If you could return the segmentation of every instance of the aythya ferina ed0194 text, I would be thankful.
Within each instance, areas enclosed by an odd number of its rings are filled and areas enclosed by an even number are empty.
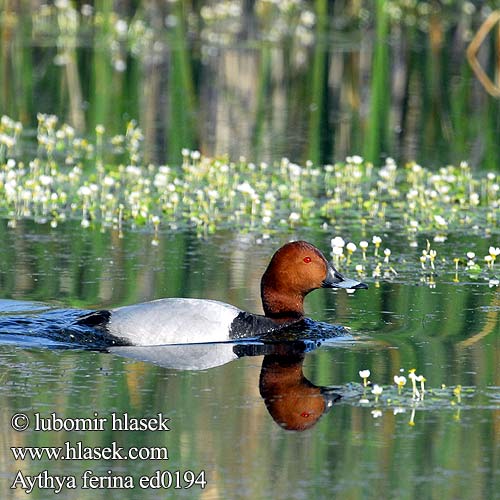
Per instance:
[[[107,311],[96,311],[80,319],[78,323],[105,329],[111,335],[126,344],[139,346],[215,342],[221,342],[243,338],[254,337],[283,329],[304,319],[304,298],[310,292],[319,288],[337,288],[354,289],[367,288],[366,284],[342,276],[315,246],[305,241],[294,241],[286,244],[276,251],[262,277],[261,284],[261,293],[264,315],[251,314],[229,304],[213,300],[186,298],[166,298],[140,304],[121,307]]]

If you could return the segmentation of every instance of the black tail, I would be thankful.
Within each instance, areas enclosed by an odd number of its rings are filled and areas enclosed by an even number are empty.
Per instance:
[[[79,318],[74,322],[74,324],[91,327],[105,327],[109,322],[111,315],[111,311],[107,310],[97,310],[99,311],[94,311]]]

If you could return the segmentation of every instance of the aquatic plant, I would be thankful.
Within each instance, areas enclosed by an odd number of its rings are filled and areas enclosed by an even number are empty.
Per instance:
[[[363,380],[363,386],[366,387],[367,387],[368,383],[368,378],[370,375],[370,370],[366,369],[359,371],[359,375]]]
[[[368,247],[368,242],[364,240],[363,240],[359,242],[359,246],[360,246],[362,252],[363,260],[366,260],[366,251]]]
[[[416,369],[413,368],[409,370],[409,374],[408,376],[412,383],[412,394],[414,399],[420,399],[421,395],[418,389],[416,384],[417,380]]]
[[[499,234],[499,215],[498,178],[490,172],[485,175],[476,174],[468,164],[444,167],[435,171],[411,164],[401,168],[391,159],[378,169],[358,156],[348,158],[345,163],[322,166],[309,162],[299,166],[285,158],[271,166],[263,162],[256,164],[242,157],[232,162],[228,157],[208,158],[195,150],[183,149],[181,165],[157,165],[144,161],[142,150],[143,134],[135,121],[129,121],[124,134],[108,135],[103,125],[96,127],[95,141],[80,137],[74,128],[60,122],[56,116],[39,114],[36,138],[36,154],[25,152],[21,141],[22,125],[3,116],[0,137],[0,215],[9,219],[12,226],[20,219],[27,218],[56,227],[66,219],[79,219],[84,228],[116,228],[121,235],[124,229],[145,226],[154,233],[153,244],[160,231],[185,226],[195,227],[200,236],[228,227],[268,235],[276,231],[290,231],[297,227],[320,227],[329,236],[338,219],[349,219],[352,228],[358,228],[365,237],[357,243],[343,235],[330,236],[334,263],[340,269],[364,265],[357,272],[370,273],[376,280],[397,278],[403,259],[405,268],[409,265],[407,258],[386,247],[380,259],[381,235],[390,227],[401,227],[409,248],[418,246],[417,238],[426,237],[427,245],[420,258],[420,267],[426,272],[429,263],[431,274],[422,277],[429,286],[434,286],[438,252],[430,243],[444,243],[448,235],[473,225],[484,230],[489,237]],[[481,265],[469,251],[465,267],[467,274],[472,272],[490,281],[499,250],[492,240],[485,264]],[[461,259],[451,264],[457,280],[460,272]],[[368,255],[369,240],[373,243],[373,253]],[[371,238],[367,233],[368,226],[373,232]]]
[[[381,244],[382,240],[379,236],[375,235],[374,235],[372,239],[372,243],[374,244],[375,248],[374,254],[376,258],[378,255],[378,250]]]
[[[406,385],[407,380],[405,376],[401,376],[395,375],[394,377],[394,381],[398,388],[398,393],[401,394],[401,391],[404,386],[405,385]]]
[[[417,409],[436,408],[449,408],[458,407],[458,412],[453,418],[460,419],[460,409],[463,405],[462,396],[464,392],[470,398],[476,395],[477,390],[472,387],[464,388],[460,385],[448,387],[442,383],[440,388],[425,388],[426,378],[422,375],[416,375],[416,369],[412,368],[408,372],[408,377],[412,383],[411,391],[403,389],[408,379],[403,375],[394,375],[393,380],[395,385],[385,385],[374,383],[368,394],[366,390],[367,384],[367,378],[370,374],[370,370],[360,370],[359,374],[364,384],[350,383],[346,385],[344,399],[349,400],[363,407],[372,407],[371,414],[373,418],[382,418],[384,409],[391,409],[394,415],[403,414],[411,409],[411,414],[408,422],[409,426],[414,426]],[[420,382],[420,390],[416,385]],[[401,368],[400,372],[405,371]]]
[[[374,384],[371,392],[374,394],[375,398],[375,403],[377,403],[380,395],[382,394],[383,390],[383,388],[377,384]]]

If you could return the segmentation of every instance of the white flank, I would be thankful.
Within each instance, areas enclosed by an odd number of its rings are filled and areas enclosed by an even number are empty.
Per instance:
[[[221,342],[229,340],[229,330],[232,322],[242,310],[220,301],[182,298],[166,298],[140,304],[113,309],[108,327],[109,331],[114,335],[126,339],[135,345],[145,346],[213,342]]]

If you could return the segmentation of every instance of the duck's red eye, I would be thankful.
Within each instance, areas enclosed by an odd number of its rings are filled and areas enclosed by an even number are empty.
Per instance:
[[[306,263],[310,263],[312,259],[310,257],[306,257],[302,260]]]
[[[311,414],[308,412],[302,412],[301,415],[304,418],[309,418]]]

